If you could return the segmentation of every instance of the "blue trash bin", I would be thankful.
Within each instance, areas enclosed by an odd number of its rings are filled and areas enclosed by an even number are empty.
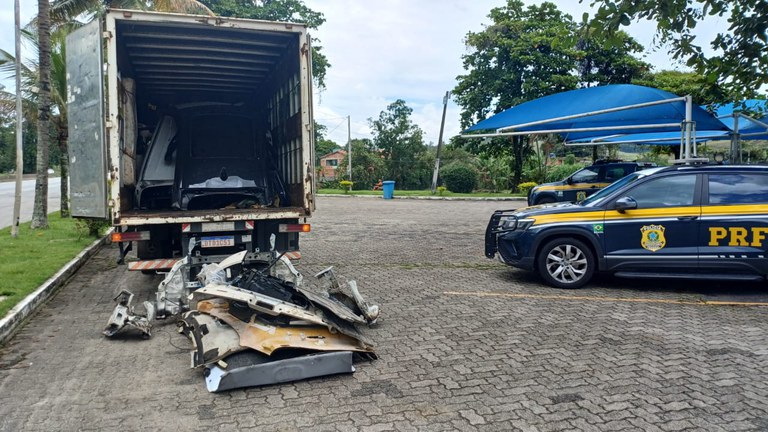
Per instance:
[[[394,195],[394,193],[395,181],[383,181],[383,198],[386,199],[392,199]]]

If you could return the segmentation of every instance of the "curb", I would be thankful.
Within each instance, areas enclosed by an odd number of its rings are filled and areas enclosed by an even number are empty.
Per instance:
[[[77,270],[91,257],[99,251],[109,238],[109,234],[95,241],[65,265],[55,274],[10,310],[6,316],[0,320],[0,346],[4,345],[15,333],[18,328],[49,299],[52,295],[58,291]]]
[[[454,201],[527,201],[527,198],[523,197],[453,197],[431,196],[393,196],[393,199],[429,200]],[[355,198],[367,198],[382,199],[382,197],[377,195],[366,195],[344,194],[316,194],[316,197],[332,197]]]

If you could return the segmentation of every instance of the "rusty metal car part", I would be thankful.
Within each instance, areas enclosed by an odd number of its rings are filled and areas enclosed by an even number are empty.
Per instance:
[[[283,349],[302,349],[318,351],[348,351],[373,352],[373,346],[368,344],[364,341],[339,333],[334,333],[324,326],[305,326],[295,325],[286,327],[273,325],[259,318],[257,314],[253,314],[248,322],[243,321],[229,312],[230,305],[225,299],[212,299],[199,302],[196,310],[203,314],[208,314],[228,324],[239,336],[239,344],[244,347],[248,347],[271,356],[276,351]]]
[[[132,304],[134,295],[129,291],[124,289],[113,299],[118,302],[113,311],[103,332],[106,337],[112,337],[122,329],[126,327],[136,328],[146,337],[151,337],[151,321],[154,320],[155,314],[154,306],[149,302],[144,301],[144,305],[146,312],[146,316],[136,314]]]
[[[354,372],[352,352],[332,352],[311,354],[275,360],[255,351],[245,351],[226,358],[226,366],[222,368],[218,365],[207,367],[205,373],[208,392],[218,392],[238,388],[282,383],[323,376]]]

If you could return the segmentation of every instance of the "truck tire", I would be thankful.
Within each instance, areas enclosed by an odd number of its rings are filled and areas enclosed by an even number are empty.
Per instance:
[[[589,282],[594,274],[596,261],[590,248],[582,241],[569,237],[552,239],[541,248],[537,256],[537,270],[546,283],[554,287],[564,289],[575,289],[580,288]]]
[[[553,197],[549,196],[544,196],[539,198],[538,198],[535,203],[536,205],[554,203],[555,201],[555,199]]]

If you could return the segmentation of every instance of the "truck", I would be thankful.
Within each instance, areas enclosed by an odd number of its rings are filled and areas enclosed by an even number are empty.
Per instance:
[[[200,287],[195,278],[205,264],[216,263],[233,254],[244,252],[243,265],[267,263],[277,254],[293,258],[300,257],[299,234],[310,230],[307,220],[315,209],[314,144],[312,104],[311,41],[304,24],[127,10],[111,10],[80,28],[67,37],[67,86],[72,216],[110,221],[113,227],[112,240],[120,245],[118,261],[130,269],[149,273],[174,271],[180,279],[174,292],[159,290],[154,312],[158,318],[180,312],[190,291]]]
[[[74,217],[109,220],[114,228],[110,238],[119,244],[118,260],[132,270],[165,275],[155,291],[155,301],[144,301],[144,314],[133,309],[134,293],[123,288],[115,297],[117,303],[103,332],[109,338],[124,329],[136,329],[149,338],[154,319],[176,318],[180,331],[192,340],[191,367],[202,369],[210,392],[353,372],[353,359],[376,359],[372,343],[356,326],[376,323],[380,309],[363,298],[354,280],[339,281],[330,267],[316,274],[313,284],[307,282],[290,261],[300,257],[299,234],[310,230],[308,220],[315,208],[314,141],[312,106],[311,45],[306,26],[300,24],[126,10],[111,10],[75,31],[67,39],[67,88],[71,177],[71,209]]]

